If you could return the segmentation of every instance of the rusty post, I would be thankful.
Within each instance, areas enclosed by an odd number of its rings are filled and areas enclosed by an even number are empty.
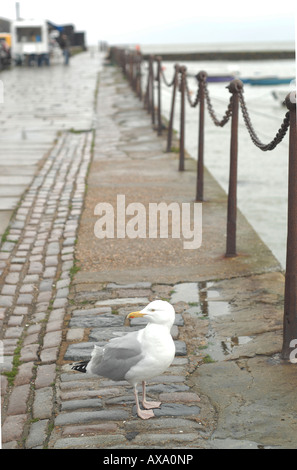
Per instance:
[[[154,57],[150,55],[149,57],[148,66],[148,80],[147,85],[146,98],[147,110],[148,114],[151,114],[151,108],[152,104],[151,99],[151,89],[152,71],[152,57]]]
[[[286,98],[286,105],[290,113],[289,155],[288,184],[288,209],[287,232],[287,248],[286,263],[285,286],[284,314],[283,323],[283,335],[282,358],[289,361],[291,349],[296,347],[297,341],[297,140],[296,117],[296,94],[290,93]]]
[[[134,91],[136,91],[135,73],[135,53],[133,52],[131,52],[132,69],[131,79],[131,83],[132,89]]]
[[[122,66],[122,70],[125,77],[127,75],[126,64],[126,53],[125,49],[122,50],[121,58]]]
[[[129,53],[129,80],[131,88],[133,89],[133,56],[130,50]]]
[[[134,90],[136,95],[138,96],[138,56],[137,52],[134,52]]]
[[[132,60],[132,72],[131,81],[132,89],[135,93],[136,89],[136,85],[135,76],[136,76],[135,71],[135,64],[136,66],[135,57],[135,53],[133,52],[131,52]]]
[[[148,110],[146,111],[149,112],[149,96],[150,78],[150,66],[148,63],[148,68],[147,81],[146,88],[144,96],[144,108]]]
[[[137,51],[137,89],[137,94],[140,100],[142,100],[142,86],[141,82],[142,76],[141,72],[142,56],[140,51]]]
[[[166,152],[170,152],[171,151],[172,137],[173,128],[174,112],[175,104],[176,90],[178,83],[179,68],[180,68],[178,64],[176,64],[175,67],[174,81],[173,86],[172,99],[171,106],[170,119],[168,128],[167,141],[167,147]]]
[[[229,183],[228,198],[227,227],[226,257],[231,257],[236,256],[236,228],[237,206],[237,171],[238,149],[238,126],[239,104],[239,99],[238,92],[243,88],[243,84],[240,80],[236,79],[231,81],[228,87],[227,87],[232,95],[232,111],[231,134],[230,157]]]
[[[154,56],[151,56],[150,59],[151,72],[150,89],[150,101],[151,105],[150,109],[152,121],[153,126],[155,123],[155,113],[154,94],[154,84],[155,80],[154,73],[154,60],[155,60]]]
[[[201,71],[197,74],[197,78],[199,85],[199,97],[200,101],[199,114],[199,127],[198,148],[197,171],[196,194],[196,201],[203,201],[204,172],[204,124],[205,102],[205,83],[207,78],[207,74],[205,71]]]
[[[151,113],[152,121],[153,126],[155,123],[155,119],[154,98],[154,67],[153,69],[154,56],[150,55],[149,58],[149,67],[148,78],[147,99],[147,110],[150,115]]]
[[[159,56],[156,57],[157,65],[157,76],[156,80],[158,84],[158,106],[157,117],[158,121],[157,130],[158,135],[161,135],[162,133],[162,129],[161,110],[161,62],[162,58]]]
[[[180,69],[181,77],[180,88],[181,96],[180,119],[180,142],[179,163],[179,171],[184,171],[185,146],[185,83],[186,67],[181,65]]]

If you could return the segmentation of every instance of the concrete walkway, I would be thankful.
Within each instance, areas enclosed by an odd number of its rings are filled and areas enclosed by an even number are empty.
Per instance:
[[[118,449],[279,448],[297,448],[296,365],[282,363],[278,355],[281,348],[284,278],[278,263],[242,215],[238,214],[238,258],[225,258],[226,195],[207,171],[205,184],[207,202],[203,203],[203,245],[197,250],[184,250],[183,238],[97,239],[93,231],[99,217],[94,212],[97,203],[107,202],[116,207],[117,195],[125,195],[126,203],[141,202],[145,208],[152,202],[194,203],[196,163],[187,158],[185,173],[177,172],[177,154],[165,154],[165,136],[157,137],[141,104],[133,95],[118,70],[108,66],[100,73],[95,140],[92,132],[75,133],[63,132],[29,187],[15,215],[0,251],[3,272],[0,305],[3,324],[4,366],[7,373],[2,376],[2,439],[4,448],[41,448],[58,449],[87,448]],[[103,344],[117,333],[141,327],[134,319],[128,327],[125,323],[126,314],[157,298],[167,299],[174,305],[177,315],[172,332],[176,345],[176,357],[173,364],[163,376],[155,378],[148,386],[149,398],[162,400],[153,420],[143,421],[136,416],[132,388],[125,382],[114,382],[101,378],[89,378],[71,370],[68,363],[89,357],[94,343]]]

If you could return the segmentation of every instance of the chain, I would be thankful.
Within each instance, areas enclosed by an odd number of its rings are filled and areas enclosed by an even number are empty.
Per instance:
[[[165,74],[164,76],[164,72],[161,66],[161,76],[163,80],[166,85],[166,86],[170,87],[174,84],[175,80],[175,73],[177,72],[174,73],[172,81],[169,83],[166,79]]]
[[[271,142],[267,144],[263,144],[258,137],[252,125],[250,118],[242,92],[239,92],[239,99],[243,116],[244,121],[252,141],[259,148],[263,151],[273,150],[283,139],[287,132],[290,124],[290,115],[289,110],[285,116],[283,122],[275,137]]]
[[[200,100],[200,89],[198,85],[195,101],[193,102],[192,103],[191,97],[191,93],[189,89],[187,77],[186,75],[185,84],[187,95],[188,101],[191,107],[193,107],[193,108],[197,106]]]
[[[222,121],[218,120],[215,114],[212,104],[210,100],[208,88],[206,83],[203,84],[204,88],[205,96],[209,113],[215,125],[219,127],[223,127],[229,120],[232,114],[232,110],[233,94],[230,98],[229,104],[224,116],[221,120]]]
[[[252,141],[259,148],[263,151],[273,150],[283,139],[287,132],[290,125],[290,113],[287,112],[279,129],[272,141],[267,144],[262,143],[258,137],[253,127],[243,95],[242,91],[238,91],[238,95],[244,121]],[[200,82],[204,89],[205,97],[209,113],[215,125],[222,128],[229,120],[232,114],[233,93],[232,93],[226,112],[220,121],[216,115],[210,99],[209,93],[206,82]],[[191,94],[188,83],[187,76],[185,74],[185,85],[188,101],[191,107],[196,107],[199,103],[201,94],[199,85],[194,102],[191,98]],[[161,67],[161,76],[166,86],[170,87],[175,83],[176,73],[175,73],[171,82],[168,82]]]

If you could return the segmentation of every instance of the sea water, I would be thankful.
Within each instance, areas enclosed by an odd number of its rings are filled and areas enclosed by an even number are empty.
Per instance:
[[[263,152],[252,143],[240,112],[239,123],[238,154],[238,191],[237,200],[239,208],[284,268],[286,255],[287,217],[288,183],[288,132],[284,139],[274,150]],[[284,97],[295,88],[294,83],[290,85],[258,86],[244,85],[244,95],[254,130],[261,141],[266,144],[272,140],[283,122],[287,109],[281,104]],[[210,75],[225,74],[234,74],[239,78],[268,76],[295,77],[295,60],[217,61],[206,61],[188,62],[180,60],[180,65],[186,65],[188,75],[194,75],[203,69]],[[230,121],[223,128],[215,127],[206,109],[205,120],[205,140],[204,161],[206,166],[227,193],[228,190],[230,147]],[[193,158],[197,158],[198,136],[198,108],[191,108],[187,102],[186,109],[185,144],[187,150]],[[217,117],[221,119],[227,108],[231,95],[226,87],[228,83],[208,83],[209,94]],[[169,119],[170,112],[172,88],[168,88],[163,82],[162,89],[162,114]],[[165,77],[169,83],[173,76],[175,63],[163,61]],[[194,102],[197,89],[197,79],[188,77],[188,82]],[[177,93],[174,128],[179,131],[179,93]],[[193,198],[195,195],[195,188],[193,188]],[[207,187],[204,192],[207,198]]]

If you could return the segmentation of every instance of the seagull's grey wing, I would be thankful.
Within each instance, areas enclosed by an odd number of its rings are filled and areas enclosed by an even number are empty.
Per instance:
[[[140,343],[137,338],[138,332],[132,332],[122,337],[114,338],[106,345],[101,362],[96,367],[92,368],[92,373],[106,377],[116,381],[124,380],[126,373],[144,357]]]

